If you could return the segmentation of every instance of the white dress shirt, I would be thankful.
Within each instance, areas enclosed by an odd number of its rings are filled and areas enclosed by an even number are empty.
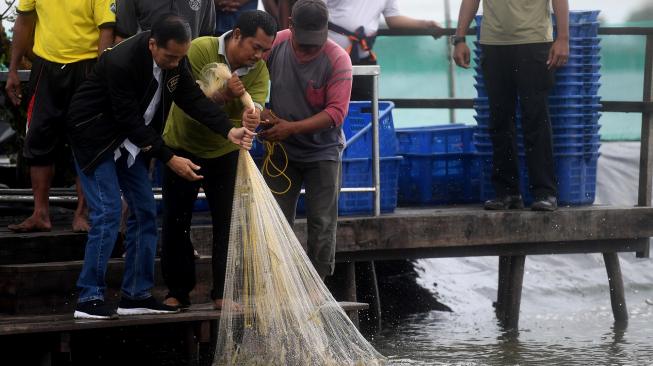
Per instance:
[[[153,77],[158,83],[157,89],[143,116],[146,126],[150,124],[157,109],[157,107],[161,99],[162,89],[162,79],[161,81],[162,71],[153,59]],[[114,151],[114,161],[121,157],[120,148],[124,147],[128,151],[129,155],[127,159],[127,166],[131,167],[134,163],[137,156],[141,150],[128,139],[126,138],[119,148]]]

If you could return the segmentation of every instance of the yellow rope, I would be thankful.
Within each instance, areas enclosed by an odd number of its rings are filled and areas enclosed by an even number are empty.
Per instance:
[[[288,157],[285,149],[281,143],[275,142],[263,141],[266,151],[266,155],[263,164],[262,169],[263,173],[271,178],[275,178],[282,177],[288,182],[288,186],[284,191],[278,192],[270,188],[271,192],[278,195],[282,195],[288,192],[292,186],[292,181],[285,173],[288,166]],[[275,151],[276,147],[279,147],[283,155],[284,159],[284,164],[283,168],[279,168],[272,160],[272,157]],[[276,171],[275,173],[271,173],[270,167]]]

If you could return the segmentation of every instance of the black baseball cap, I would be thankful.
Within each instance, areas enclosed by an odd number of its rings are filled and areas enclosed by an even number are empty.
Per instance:
[[[305,45],[310,45],[321,46],[326,42],[328,33],[328,11],[324,0],[299,0],[292,6],[291,18],[294,31],[294,37],[298,44]]]

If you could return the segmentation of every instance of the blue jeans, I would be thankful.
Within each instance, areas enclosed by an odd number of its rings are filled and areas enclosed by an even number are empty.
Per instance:
[[[139,155],[133,165],[128,168],[126,160],[127,154],[124,150],[122,156],[114,163],[113,154],[104,159],[91,174],[85,174],[76,166],[89,208],[90,229],[86,246],[84,262],[77,284],[80,290],[78,303],[98,299],[103,300],[106,287],[105,278],[108,261],[113,249],[120,226],[121,214],[121,191],[128,204],[130,212],[127,222],[127,230],[125,242],[126,253],[125,268],[122,285],[122,296],[132,299],[143,299],[151,296],[150,291],[154,283],[154,265],[157,243],[156,208],[148,173],[148,160]]]

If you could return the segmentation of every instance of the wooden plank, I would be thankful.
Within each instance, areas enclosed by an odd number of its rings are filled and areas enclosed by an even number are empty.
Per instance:
[[[570,242],[544,243],[526,243],[461,246],[405,249],[353,251],[349,252],[337,252],[335,262],[381,260],[439,258],[486,256],[540,255],[617,252],[638,252],[645,249],[649,239],[622,239],[594,241],[594,240]]]
[[[353,260],[362,261],[404,258],[419,258],[457,256],[574,253],[597,253],[605,251],[639,251],[645,246],[635,239],[653,237],[653,209],[642,207],[627,207],[593,206],[569,208],[564,207],[553,213],[541,213],[524,210],[496,212],[485,211],[478,206],[407,209],[401,208],[392,214],[383,215],[377,218],[339,217],[336,260],[340,262]],[[201,253],[211,247],[212,228],[206,224],[192,227],[193,243]],[[294,229],[300,242],[306,243],[306,220],[297,220]]]
[[[618,255],[615,253],[604,253],[603,255],[609,284],[611,304],[615,321],[624,323],[628,321],[628,313],[626,305],[623,281]]]
[[[83,261],[72,261],[68,262],[59,262],[5,265],[0,265],[0,312],[12,314],[35,314],[72,312],[77,301],[77,290],[76,283]],[[197,285],[190,295],[192,303],[202,303],[209,300],[212,281],[211,257],[204,256],[196,260]],[[108,266],[106,279],[107,287],[105,298],[109,301],[119,301],[124,263],[124,259],[111,259]],[[160,269],[160,261],[157,257],[155,264],[155,286],[152,290],[153,295],[160,299],[168,293]]]
[[[143,325],[190,322],[198,322],[210,320],[218,320],[221,315],[221,310],[214,310],[211,303],[191,305],[189,310],[173,314],[124,316],[114,320],[89,320],[73,319],[72,313],[52,315],[18,316],[0,315],[0,336],[33,333],[44,333],[63,332],[93,329],[97,329]],[[338,302],[345,312],[351,312],[368,309],[368,304],[353,302]]]
[[[420,214],[413,214],[381,216],[377,219],[346,218],[338,222],[338,252],[353,252],[371,250],[378,251],[398,249],[410,249],[519,243],[557,243],[594,240],[634,239],[653,236],[653,209],[641,207],[631,208],[611,208],[583,207],[581,208],[563,208],[551,213],[543,213],[524,210],[514,211],[495,211],[455,209],[426,211]]]

